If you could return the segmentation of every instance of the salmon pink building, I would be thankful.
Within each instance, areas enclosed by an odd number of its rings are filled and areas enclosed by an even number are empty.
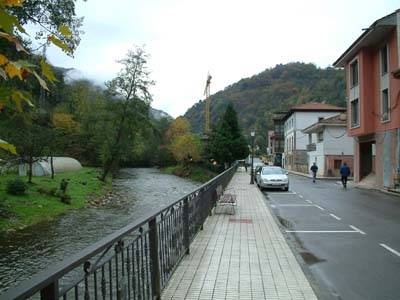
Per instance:
[[[361,35],[335,62],[334,67],[345,67],[347,91],[348,130],[349,136],[355,137],[354,166],[354,173],[355,181],[359,182],[364,180],[373,185],[390,189],[399,188],[400,178],[400,9],[376,21],[368,28]]]

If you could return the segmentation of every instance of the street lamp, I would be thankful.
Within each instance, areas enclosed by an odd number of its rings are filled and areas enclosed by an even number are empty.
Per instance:
[[[253,168],[254,160],[254,143],[255,133],[255,129],[251,130],[251,175],[250,184],[254,184],[254,172]]]

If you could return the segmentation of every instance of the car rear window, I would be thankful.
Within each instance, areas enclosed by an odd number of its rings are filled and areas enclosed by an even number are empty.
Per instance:
[[[262,174],[265,175],[272,175],[277,174],[281,175],[284,174],[283,170],[280,168],[263,168],[262,170]]]

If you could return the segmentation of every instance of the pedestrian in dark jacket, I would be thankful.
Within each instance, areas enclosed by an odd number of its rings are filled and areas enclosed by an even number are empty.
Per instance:
[[[313,182],[314,184],[316,180],[316,176],[318,169],[318,167],[315,162],[314,162],[310,169],[312,172],[313,178]]]
[[[348,177],[350,174],[350,168],[348,167],[346,162],[344,162],[340,169],[341,179],[344,188],[348,187],[347,186],[347,183]]]

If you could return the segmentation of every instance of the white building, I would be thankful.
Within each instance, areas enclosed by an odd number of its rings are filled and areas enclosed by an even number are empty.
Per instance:
[[[323,119],[304,129],[303,133],[308,135],[308,143],[307,147],[308,153],[308,170],[315,161],[318,167],[318,176],[330,177],[333,176],[340,176],[340,168],[342,163],[346,162],[352,172],[353,170],[354,139],[347,134],[347,122],[346,114],[342,113],[335,116]]]
[[[308,168],[307,145],[309,144],[308,135],[301,131],[307,127],[323,119],[345,112],[346,109],[327,104],[314,102],[303,104],[292,107],[286,114],[284,118],[284,147],[283,164],[286,169],[306,173],[308,173]]]

